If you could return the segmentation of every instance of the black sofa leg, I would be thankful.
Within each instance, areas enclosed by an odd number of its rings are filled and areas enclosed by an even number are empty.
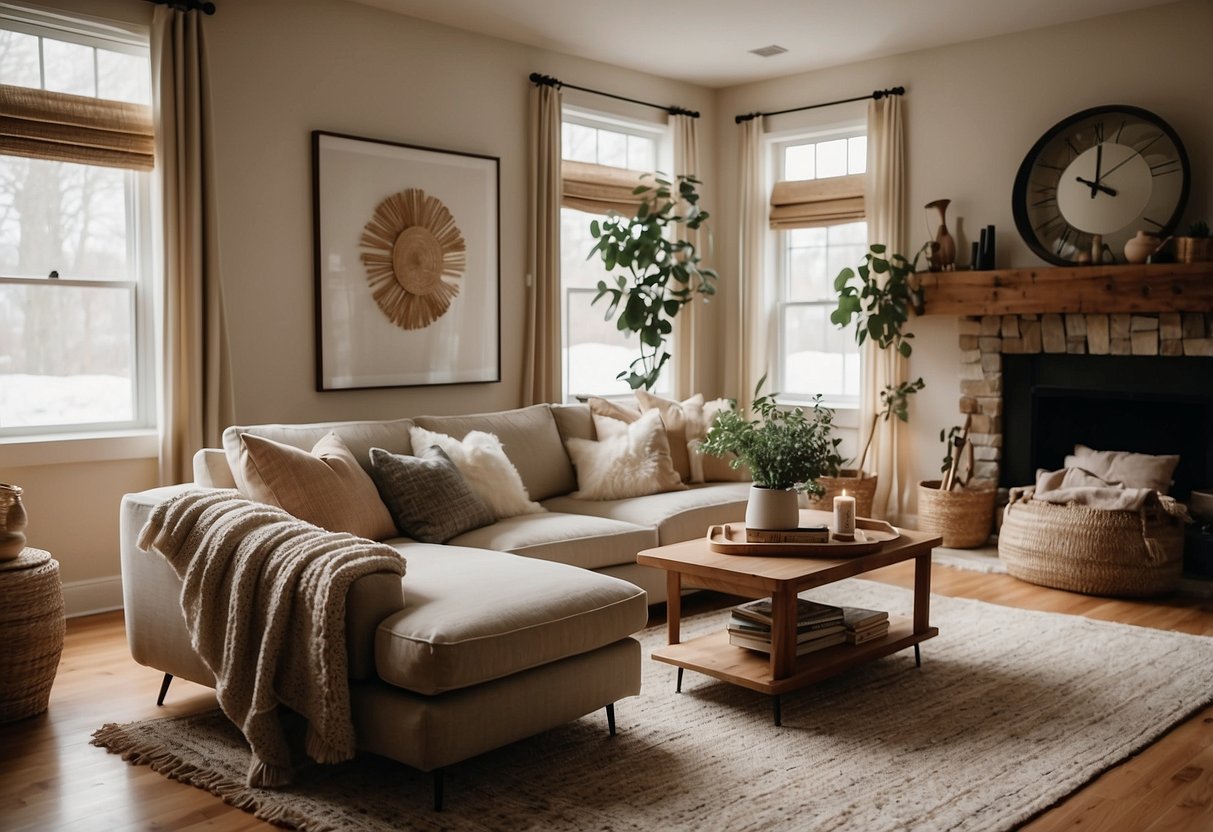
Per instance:
[[[162,706],[167,692],[169,688],[170,684],[174,677],[170,673],[165,673],[156,703],[158,706]]]
[[[434,811],[442,811],[444,798],[444,769],[439,768],[433,771],[433,803]]]
[[[616,726],[614,706],[613,702],[606,705],[606,710],[609,732],[609,736],[616,736]]]

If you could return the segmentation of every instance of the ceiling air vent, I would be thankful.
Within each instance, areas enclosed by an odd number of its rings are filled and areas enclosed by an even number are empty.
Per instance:
[[[784,53],[788,51],[785,47],[773,44],[765,47],[749,50],[749,52],[764,58]]]

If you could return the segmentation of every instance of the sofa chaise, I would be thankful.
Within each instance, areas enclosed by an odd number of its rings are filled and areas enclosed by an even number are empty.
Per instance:
[[[159,702],[174,676],[214,687],[215,677],[193,650],[179,601],[182,583],[163,557],[137,548],[138,534],[156,504],[188,488],[240,488],[238,457],[243,433],[304,449],[334,432],[365,468],[371,447],[411,455],[410,428],[418,427],[459,439],[476,430],[496,435],[530,495],[547,510],[507,517],[439,544],[399,537],[386,541],[406,557],[406,576],[374,574],[358,579],[349,592],[346,615],[351,705],[358,747],[434,774],[435,805],[441,807],[441,772],[446,766],[605,708],[613,734],[615,701],[640,692],[640,647],[631,636],[647,624],[647,605],[665,601],[664,575],[634,562],[639,550],[701,536],[710,524],[738,520],[744,513],[748,482],[717,482],[682,486],[664,493],[606,501],[577,498],[578,478],[565,443],[596,438],[595,421],[586,405],[541,405],[498,413],[377,421],[231,427],[224,432],[224,449],[204,449],[194,457],[195,483],[125,495],[121,509],[121,556],[128,642],[135,661],[166,673]]]

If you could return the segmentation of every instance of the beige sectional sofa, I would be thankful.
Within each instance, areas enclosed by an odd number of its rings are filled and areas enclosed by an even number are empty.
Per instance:
[[[541,405],[497,413],[376,421],[231,427],[224,434],[224,449],[204,449],[195,457],[195,484],[126,495],[121,508],[121,553],[128,639],[135,660],[166,673],[213,686],[215,678],[192,649],[179,603],[180,581],[162,557],[136,548],[135,541],[153,506],[186,487],[237,488],[235,469],[243,432],[307,450],[330,432],[337,434],[366,468],[371,447],[411,455],[409,429],[414,425],[460,439],[474,429],[496,434],[530,495],[547,511],[510,517],[464,533],[441,545],[402,538],[387,541],[405,555],[406,576],[371,575],[355,583],[348,601],[347,628],[352,708],[359,747],[438,774],[445,766],[606,707],[613,731],[613,703],[640,690],[640,649],[631,635],[647,624],[647,605],[665,601],[664,575],[635,563],[638,550],[700,536],[710,524],[737,520],[744,515],[747,482],[703,483],[664,493],[606,501],[576,499],[577,474],[564,445],[570,438],[596,439],[594,422],[586,405]],[[435,800],[441,802],[441,776],[435,778]]]

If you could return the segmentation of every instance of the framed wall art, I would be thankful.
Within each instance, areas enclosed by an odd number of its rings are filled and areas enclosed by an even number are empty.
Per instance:
[[[319,391],[500,381],[499,158],[447,151],[318,131],[312,131],[317,385]]]

